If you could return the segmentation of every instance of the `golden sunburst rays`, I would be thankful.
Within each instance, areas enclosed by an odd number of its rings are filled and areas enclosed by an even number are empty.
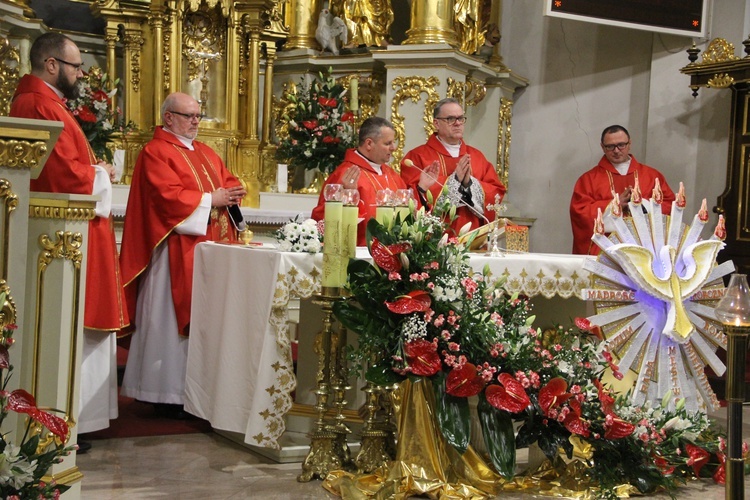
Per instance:
[[[699,238],[708,219],[705,201],[689,226],[682,219],[685,204],[683,184],[669,216],[661,215],[660,193],[654,193],[651,200],[636,199],[628,204],[631,217],[623,218],[616,193],[604,216],[599,212],[592,240],[603,250],[597,260],[588,260],[583,267],[593,274],[592,288],[585,290],[585,298],[594,302],[596,314],[588,318],[591,323],[601,327],[610,350],[618,357],[620,371],[632,370],[638,375],[630,398],[634,405],[660,401],[671,390],[671,404],[684,397],[689,410],[715,409],[720,406],[704,372],[707,365],[718,375],[724,374],[725,366],[715,353],[719,347],[727,349],[722,326],[713,311],[725,291],[722,277],[734,271],[731,261],[716,265],[716,256],[723,246],[723,220],[721,216],[715,234],[705,241]],[[611,234],[608,239],[604,234],[605,230]]]

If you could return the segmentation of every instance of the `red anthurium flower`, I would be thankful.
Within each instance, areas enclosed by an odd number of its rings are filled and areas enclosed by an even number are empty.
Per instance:
[[[557,377],[552,379],[543,387],[539,390],[539,404],[544,414],[547,415],[549,410],[554,407],[559,406],[570,398],[571,394],[566,392],[567,387],[567,383],[564,379]]]
[[[665,476],[673,474],[675,467],[668,462],[664,457],[658,455],[654,457],[654,463],[661,472]]]
[[[8,369],[10,366],[9,353],[7,347],[3,345],[0,345],[0,369]]]
[[[463,366],[454,368],[448,375],[446,382],[446,392],[452,396],[461,397],[470,397],[478,394],[484,387],[486,383],[477,371],[476,366],[470,363],[465,363]]]
[[[419,376],[431,376],[437,373],[442,367],[441,361],[437,351],[437,343],[428,341],[424,339],[419,339],[407,343],[404,347],[404,352],[412,373]]]
[[[611,414],[613,417],[611,425],[605,425],[606,429],[604,435],[605,439],[620,439],[631,435],[635,429],[634,425],[619,418]]]
[[[586,421],[580,418],[582,413],[580,404],[577,400],[573,399],[570,402],[569,406],[571,410],[565,418],[563,424],[567,430],[574,434],[580,435],[586,438],[590,436],[590,431]]]
[[[311,130],[315,129],[318,125],[318,121],[316,120],[307,120],[302,122],[302,124],[306,129]]]
[[[692,466],[695,474],[698,478],[701,468],[709,461],[710,455],[708,451],[695,445],[689,443],[685,445],[685,449],[689,457],[687,461],[687,465]]]
[[[31,394],[22,389],[16,389],[8,396],[8,408],[14,412],[27,414],[32,418],[40,422],[54,434],[61,439],[65,438],[68,432],[68,427],[65,421],[61,418],[44,411],[37,409],[35,400]]]
[[[718,484],[726,484],[726,458],[723,452],[718,452],[717,455],[720,464],[712,476],[713,480]]]
[[[521,383],[508,373],[501,373],[498,377],[499,382],[503,385],[491,385],[486,388],[485,393],[486,398],[489,403],[496,408],[513,413],[518,413],[524,410],[530,403],[530,399]]]
[[[411,249],[411,245],[407,243],[403,243],[386,246],[381,243],[377,238],[373,238],[370,249],[370,252],[377,266],[388,272],[399,272],[402,268],[402,264],[397,254],[407,251]]]
[[[107,93],[101,90],[97,90],[93,92],[92,91],[91,99],[95,101],[107,101],[108,97]]]
[[[335,98],[329,98],[321,96],[322,97],[318,97],[318,102],[321,106],[332,107],[336,107],[337,105],[337,99]]]
[[[343,122],[347,122],[353,119],[354,117],[354,113],[351,111],[346,111],[341,117],[341,121]]]
[[[395,302],[385,302],[386,307],[392,312],[399,314],[410,314],[414,312],[423,312],[430,308],[431,302],[431,298],[428,292],[420,290],[415,290],[399,297]]]
[[[325,136],[322,141],[323,143],[328,144],[332,144],[339,143],[340,141],[340,139],[336,137],[329,136]]]

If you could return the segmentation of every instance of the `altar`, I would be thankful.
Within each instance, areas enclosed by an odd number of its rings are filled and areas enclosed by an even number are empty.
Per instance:
[[[244,246],[206,242],[197,246],[195,255],[191,326],[187,368],[185,410],[209,421],[215,430],[242,434],[245,443],[257,447],[280,448],[279,441],[286,429],[285,419],[293,406],[292,392],[298,387],[292,359],[292,337],[289,324],[289,301],[295,298],[308,299],[321,290],[322,254],[280,252],[272,245]],[[590,257],[558,254],[507,254],[501,257],[476,254],[471,256],[470,264],[478,273],[488,264],[495,276],[507,276],[506,290],[529,295],[539,319],[534,323],[542,328],[550,326],[555,317],[564,322],[587,313],[582,291],[589,285],[589,273],[583,269],[583,262]],[[358,248],[357,258],[370,258],[366,248]],[[313,353],[300,350],[300,360],[313,357]],[[311,336],[315,333],[302,330],[299,337]]]

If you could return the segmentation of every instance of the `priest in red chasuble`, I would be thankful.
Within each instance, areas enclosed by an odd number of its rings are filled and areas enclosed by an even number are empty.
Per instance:
[[[85,302],[83,307],[84,323],[84,334],[81,375],[81,400],[78,422],[79,434],[108,428],[110,419],[117,418],[116,341],[114,332],[128,325],[129,321],[125,306],[111,212],[113,166],[96,157],[81,128],[64,101],[78,97],[78,79],[83,77],[81,53],[75,43],[65,35],[50,32],[40,36],[33,43],[30,52],[31,72],[20,80],[11,105],[10,116],[63,122],[63,129],[39,177],[30,183],[31,191],[93,195],[102,197],[95,208],[96,216],[89,224],[86,254],[87,266]]]
[[[570,216],[574,240],[572,253],[598,255],[599,247],[591,242],[594,224],[599,208],[603,214],[608,210],[608,206],[613,199],[613,192],[618,194],[621,207],[624,215],[628,215],[628,204],[633,194],[633,187],[638,187],[637,195],[644,199],[651,199],[657,179],[659,181],[663,199],[661,206],[662,213],[668,216],[671,212],[671,204],[675,199],[675,195],[668,185],[664,176],[656,169],[640,163],[630,153],[631,142],[629,132],[621,125],[613,125],[604,129],[601,136],[601,146],[604,154],[597,165],[579,177],[575,185],[570,204]]]
[[[312,219],[323,220],[325,207],[324,186],[330,184],[342,184],[344,189],[358,189],[360,194],[359,217],[365,220],[358,225],[357,246],[366,246],[366,222],[376,215],[376,192],[386,189],[394,191],[398,189],[406,189],[406,185],[399,175],[388,164],[396,147],[394,127],[390,122],[380,117],[371,117],[364,121],[359,131],[359,144],[357,148],[348,150],[342,163],[330,174],[321,190],[318,205],[312,210]]]
[[[456,99],[447,98],[438,102],[433,111],[433,121],[436,131],[425,144],[414,149],[407,153],[401,163],[401,175],[407,185],[419,192],[421,201],[426,202],[426,190],[431,191],[433,198],[437,200],[444,186],[448,187],[447,195],[451,203],[457,207],[457,217],[451,227],[456,231],[470,221],[472,230],[494,219],[496,212],[485,209],[488,203],[494,203],[497,194],[501,200],[507,190],[500,180],[494,167],[479,150],[466,144],[463,137],[466,118],[462,107]],[[426,169],[433,169],[437,171],[437,176],[431,184],[425,185],[423,174]]]
[[[134,321],[134,329],[121,394],[157,404],[157,409],[167,416],[180,416],[184,395],[192,286],[194,248],[202,241],[236,241],[237,234],[227,207],[238,204],[246,193],[237,178],[230,173],[219,156],[208,146],[195,140],[202,117],[199,103],[186,93],[173,93],[166,98],[161,110],[162,126],[156,127],[153,138],[139,154],[133,175],[127,208],[120,256],[128,308]]]

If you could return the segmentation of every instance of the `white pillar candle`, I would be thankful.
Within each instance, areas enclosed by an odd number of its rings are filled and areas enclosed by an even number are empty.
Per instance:
[[[287,164],[281,163],[277,165],[277,189],[279,193],[286,193],[288,185],[288,168]]]

